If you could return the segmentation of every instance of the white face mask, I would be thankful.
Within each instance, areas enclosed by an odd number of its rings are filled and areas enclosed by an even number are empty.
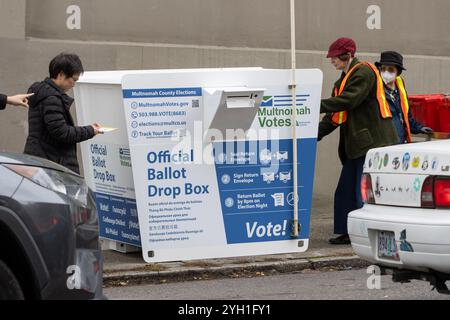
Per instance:
[[[381,73],[382,78],[385,84],[387,84],[393,82],[396,78],[396,73],[392,73],[387,71],[385,71]]]

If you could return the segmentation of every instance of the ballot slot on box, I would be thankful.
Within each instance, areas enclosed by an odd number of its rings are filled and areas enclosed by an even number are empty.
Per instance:
[[[261,88],[233,87],[227,87],[223,88],[204,88],[204,100],[206,108],[204,109],[205,117],[205,131],[216,130],[221,131],[222,137],[226,137],[227,130],[248,130],[251,126],[255,118],[262,101],[265,89]],[[211,120],[211,114],[214,115]]]

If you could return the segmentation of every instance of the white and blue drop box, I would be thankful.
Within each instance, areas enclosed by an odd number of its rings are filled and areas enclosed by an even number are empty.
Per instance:
[[[322,80],[322,71],[315,69],[296,69],[296,115],[298,194],[298,219],[300,230],[298,237],[292,237],[294,164],[293,159],[292,93],[289,88],[293,71],[256,68],[235,68],[231,69],[210,69],[86,72],[74,88],[78,121],[81,126],[95,122],[118,129],[98,136],[81,144],[84,173],[87,183],[94,192],[99,214],[101,238],[141,247],[145,262],[156,262],[298,252],[308,250],[310,220]]]

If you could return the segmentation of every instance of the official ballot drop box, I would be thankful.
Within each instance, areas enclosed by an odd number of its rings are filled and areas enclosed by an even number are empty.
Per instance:
[[[296,118],[298,185],[298,212],[299,234],[296,238],[291,235],[294,207],[292,93],[290,89],[292,71],[256,68],[235,68],[231,69],[209,69],[85,72],[74,89],[78,123],[82,126],[96,122],[116,129],[81,144],[84,175],[89,186],[94,192],[99,216],[100,236],[108,241],[142,248],[143,257],[146,262],[155,262],[297,252],[303,252],[308,248],[310,219],[322,81],[322,71],[315,69],[296,70]]]

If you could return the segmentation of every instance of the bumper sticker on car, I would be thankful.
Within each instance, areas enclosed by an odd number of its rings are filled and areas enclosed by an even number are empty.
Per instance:
[[[406,237],[406,229],[402,231],[400,237],[400,251],[407,252],[414,252],[414,250],[411,244],[407,241]]]
[[[383,164],[385,168],[386,167],[387,167],[389,160],[389,155],[386,153],[384,156]]]
[[[428,156],[425,156],[424,160],[422,164],[422,170],[425,171],[428,169],[429,165]]]
[[[418,156],[414,156],[416,157],[413,157],[412,163],[412,167],[414,168],[418,168],[420,164],[420,157]]]
[[[403,157],[402,163],[402,167],[403,171],[407,171],[409,167],[410,158],[410,154],[409,153],[405,153]]]
[[[378,167],[379,162],[380,160],[380,156],[378,152],[376,153],[375,154],[373,161],[373,166],[376,170]]]
[[[432,170],[435,171],[437,170],[439,163],[438,158],[436,157],[434,157],[432,163]]]
[[[392,165],[393,165],[393,169],[395,170],[399,169],[401,163],[400,162],[399,157],[395,157],[393,160]]]
[[[440,149],[436,151],[436,154],[430,151],[413,151],[409,150],[405,151],[405,145],[404,145],[386,147],[369,150],[366,156],[366,161],[364,165],[364,173],[391,173],[411,175],[422,175],[440,173],[443,175],[450,175],[450,157],[444,155]],[[385,150],[388,152],[381,152]]]

